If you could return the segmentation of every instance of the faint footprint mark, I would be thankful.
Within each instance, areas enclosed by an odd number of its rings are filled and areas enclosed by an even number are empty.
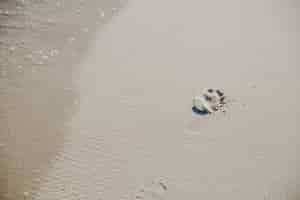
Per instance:
[[[168,189],[167,185],[161,181],[153,181],[150,183],[146,184],[141,188],[138,190],[135,196],[135,200],[165,200],[166,194],[166,193]]]

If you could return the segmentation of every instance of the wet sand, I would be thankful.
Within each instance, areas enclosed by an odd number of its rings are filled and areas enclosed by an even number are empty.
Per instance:
[[[0,146],[1,156],[0,199],[23,199],[24,191],[26,196],[30,198],[30,192],[39,188],[42,177],[46,174],[55,155],[63,148],[65,135],[68,130],[67,123],[78,108],[78,94],[73,82],[73,73],[84,54],[97,28],[106,23],[112,16],[111,8],[120,5],[117,1],[89,1],[88,4],[82,1],[35,1],[25,0],[23,1],[0,1],[0,8],[0,38],[0,54],[1,58],[0,65],[0,117]],[[106,17],[101,16],[101,12],[106,12]]]
[[[17,15],[10,18],[1,15],[2,23],[21,25],[33,21],[35,29],[25,27],[25,32],[9,28],[1,29],[1,64],[2,75],[1,80],[1,140],[4,145],[0,150],[1,180],[3,199],[22,199],[25,191],[26,198],[49,200],[56,199],[202,199],[276,199],[298,200],[300,186],[298,148],[300,144],[298,119],[300,108],[297,104],[299,97],[299,5],[294,1],[269,0],[245,2],[236,0],[212,2],[135,1],[131,0],[123,7],[123,3],[107,1],[72,4],[53,9],[50,3],[41,1],[35,9],[26,6],[21,9],[26,11],[25,18]],[[222,88],[233,101],[226,114],[220,113],[207,117],[200,117],[191,112],[191,98],[205,87]],[[53,59],[51,53],[54,48],[60,51]],[[105,16],[102,20],[99,8],[105,10]],[[61,16],[53,21],[49,16]],[[19,46],[13,42],[26,41]],[[18,48],[11,50],[12,43]],[[46,32],[50,38],[44,39]],[[42,19],[42,23],[33,19]],[[22,66],[20,73],[19,62]]]

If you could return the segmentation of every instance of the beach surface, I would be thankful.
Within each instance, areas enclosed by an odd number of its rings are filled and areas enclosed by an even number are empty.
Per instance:
[[[170,1],[147,0],[113,1],[106,0],[96,1],[42,1],[0,1],[0,71],[0,197],[5,200],[30,199],[51,200],[55,199],[122,200],[155,200],[210,199],[251,200],[255,199],[270,200],[296,200],[300,199],[299,154],[300,139],[299,130],[300,105],[299,42],[299,2],[291,0]],[[218,112],[202,117],[192,112],[192,98],[200,94],[204,88],[219,88],[231,101],[224,112]]]

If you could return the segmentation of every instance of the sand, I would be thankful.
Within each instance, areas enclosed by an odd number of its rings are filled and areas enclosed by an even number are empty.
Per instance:
[[[6,19],[7,25],[34,21],[36,30],[26,26],[24,32],[9,29],[1,34],[2,73],[1,84],[1,150],[1,192],[4,199],[41,199],[45,200],[62,199],[119,199],[125,200],[142,199],[163,200],[200,199],[245,199],[296,200],[300,198],[299,159],[298,153],[300,143],[298,119],[300,111],[299,101],[299,14],[299,5],[296,1],[266,0],[241,1],[237,0],[221,1],[142,1],[132,0],[128,2],[93,1],[87,2],[79,1],[68,8],[68,1],[63,1],[55,10],[51,6],[58,6],[42,0],[36,4],[40,6],[34,9],[29,6],[23,8],[26,18]],[[220,88],[233,100],[225,113],[215,113],[210,116],[197,116],[191,112],[192,98],[207,87]],[[42,7],[51,16],[59,16],[54,21],[55,26],[49,26],[49,18],[41,14]],[[24,48],[10,49],[12,42],[25,41]],[[26,61],[27,54],[33,54],[38,61]],[[50,62],[38,63],[40,58]],[[59,51],[59,55],[51,57],[53,53]],[[43,48],[43,52],[31,53]]]

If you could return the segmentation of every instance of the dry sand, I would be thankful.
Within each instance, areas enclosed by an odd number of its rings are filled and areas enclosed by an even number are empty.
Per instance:
[[[300,198],[299,155],[300,138],[298,121],[300,110],[298,103],[300,90],[299,75],[299,5],[297,1],[271,0],[242,1],[238,0],[220,1],[158,1],[132,0],[128,2],[93,1],[62,1],[58,4],[46,1],[26,1],[20,9],[25,15],[0,16],[1,23],[23,28],[0,27],[1,41],[1,117],[0,134],[1,192],[4,199],[41,199],[45,200],[62,199],[117,199],[121,200],[146,199],[156,200],[209,199],[251,200],[256,199],[279,200],[296,200]],[[207,117],[195,116],[191,111],[191,98],[205,87],[223,88],[226,94],[233,99],[226,114],[220,113]],[[1,1],[1,7],[12,6],[6,1]]]

